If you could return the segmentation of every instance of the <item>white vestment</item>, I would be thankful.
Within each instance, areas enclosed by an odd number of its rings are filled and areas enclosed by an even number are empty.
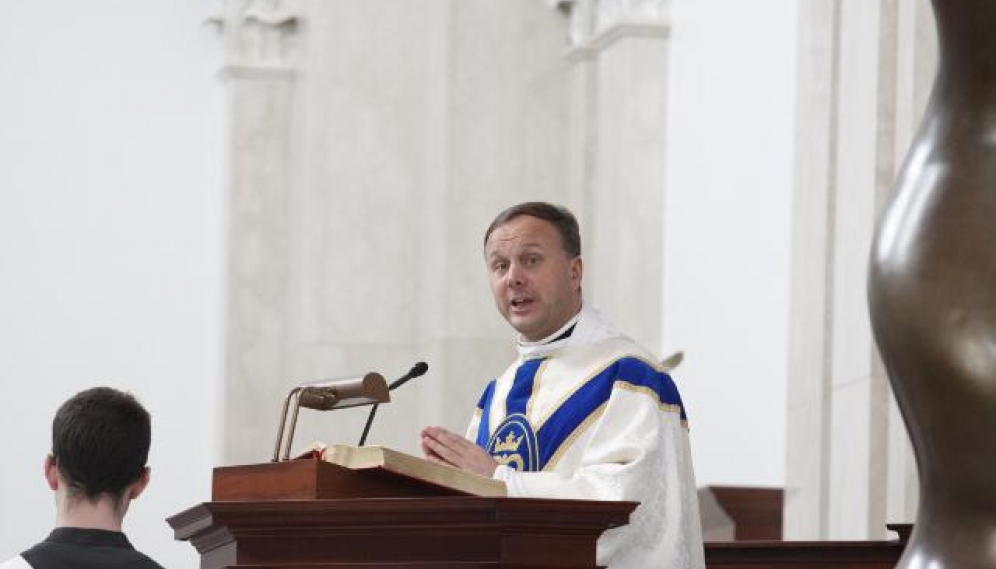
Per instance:
[[[468,429],[466,437],[488,450],[501,464],[493,476],[506,482],[510,496],[521,497],[636,501],[640,503],[625,526],[606,531],[597,542],[597,563],[613,569],[704,569],[704,557],[698,506],[684,409],[672,380],[642,348],[613,329],[596,311],[586,308],[551,337],[553,342],[519,345],[520,357],[499,378],[489,384]]]

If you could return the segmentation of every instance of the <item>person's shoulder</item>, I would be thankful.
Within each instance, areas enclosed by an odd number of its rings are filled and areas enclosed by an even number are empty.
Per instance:
[[[32,569],[32,567],[22,556],[18,555],[4,562],[0,563],[0,569]]]
[[[656,393],[660,402],[670,404],[680,404],[680,397],[673,381],[660,362],[638,344],[625,336],[618,336],[587,345],[573,356],[581,368],[589,370],[587,374],[592,380],[612,385],[612,389],[623,388],[630,388],[640,391],[649,390]]]
[[[598,341],[576,346],[567,357],[581,361],[588,361],[608,366],[624,360],[645,366],[649,369],[660,372],[664,370],[649,352],[627,336],[620,335],[602,339]]]
[[[148,556],[136,550],[136,552],[140,558],[140,562],[134,566],[134,569],[165,569],[164,567],[154,560]]]

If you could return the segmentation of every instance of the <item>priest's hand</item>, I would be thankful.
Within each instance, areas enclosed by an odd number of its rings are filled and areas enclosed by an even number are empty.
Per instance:
[[[484,450],[472,442],[441,427],[430,426],[423,429],[421,433],[421,445],[423,452],[428,459],[484,476],[491,477],[497,466],[497,462]]]

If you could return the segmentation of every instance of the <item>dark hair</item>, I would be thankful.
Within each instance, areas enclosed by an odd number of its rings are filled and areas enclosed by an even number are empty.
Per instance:
[[[81,493],[92,502],[107,493],[119,499],[129,486],[141,478],[147,461],[151,438],[151,416],[132,395],[107,387],[97,387],[78,393],[62,405],[56,413],[52,426],[52,453],[55,463],[71,494]]]
[[[565,207],[544,202],[526,202],[507,208],[497,215],[489,226],[484,237],[485,247],[492,232],[498,227],[520,216],[530,216],[544,220],[552,224],[557,230],[560,235],[564,251],[572,259],[581,255],[581,242],[578,222],[572,213]]]

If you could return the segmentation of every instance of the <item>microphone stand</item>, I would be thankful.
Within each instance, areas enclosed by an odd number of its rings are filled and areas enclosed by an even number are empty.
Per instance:
[[[374,403],[369,414],[359,442],[357,446],[363,446],[365,442],[371,426],[379,404]]]
[[[428,370],[428,366],[423,362],[418,362],[408,373],[393,382],[388,386],[388,390],[392,391],[408,381],[422,375]],[[369,414],[359,442],[357,446],[361,447],[364,445],[377,410],[380,403],[374,403]]]

